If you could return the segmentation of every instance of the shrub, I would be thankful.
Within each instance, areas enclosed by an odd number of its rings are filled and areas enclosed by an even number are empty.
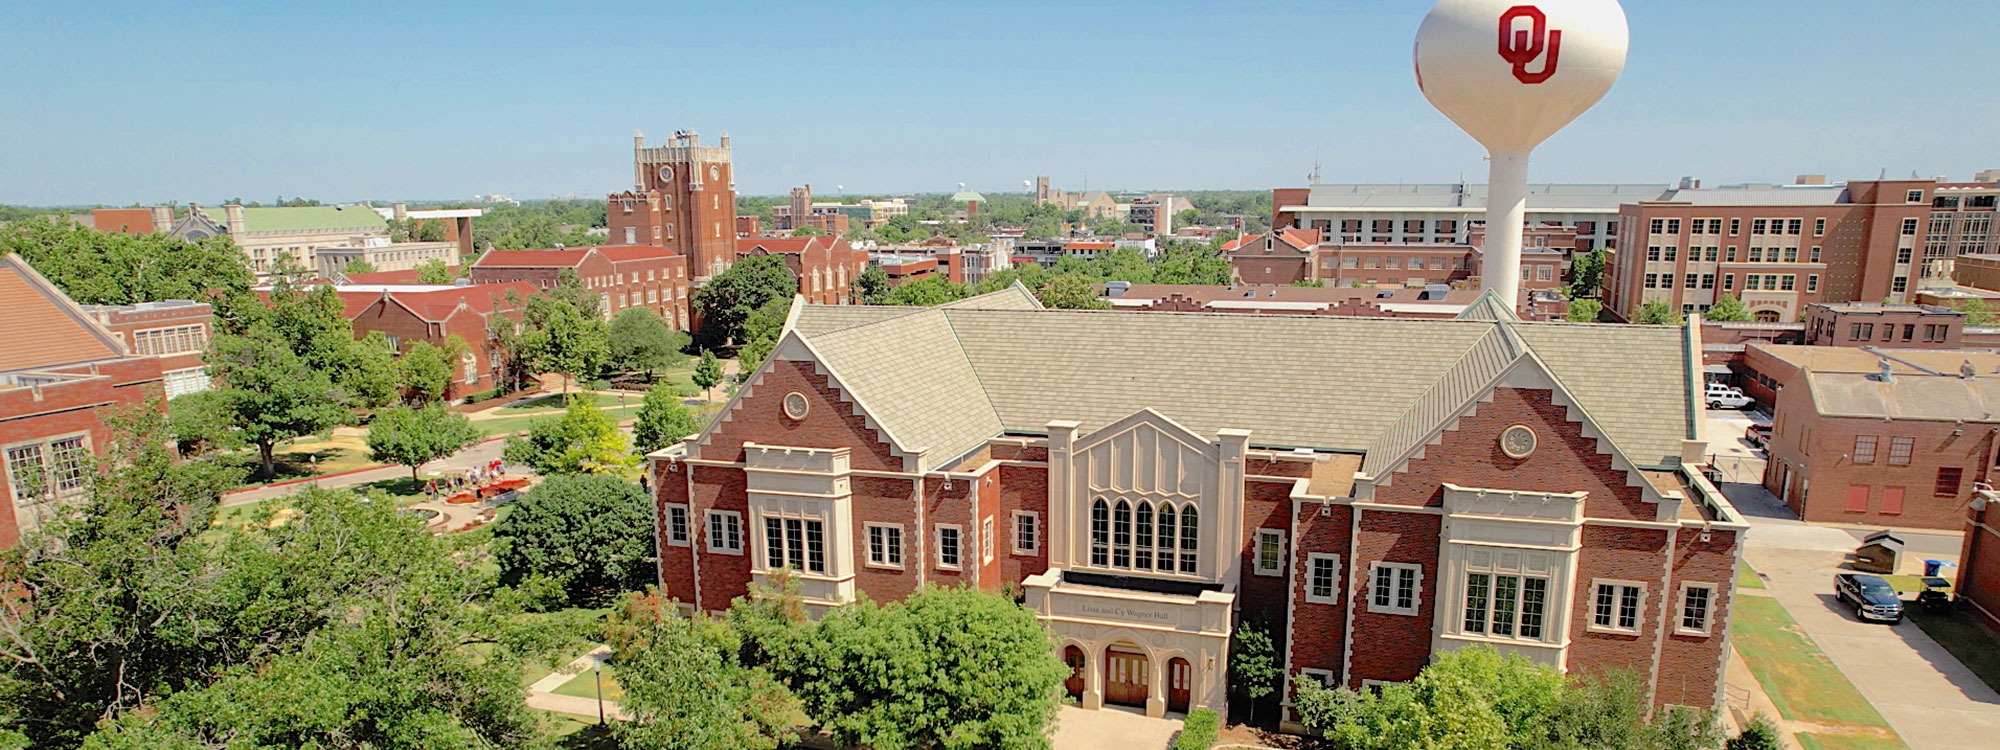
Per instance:
[[[1737,737],[1729,740],[1726,746],[1727,750],[1785,750],[1778,727],[1768,716],[1760,712],[1752,718]]]
[[[1207,750],[1215,744],[1219,731],[1219,718],[1213,710],[1205,708],[1191,710],[1186,716],[1183,727],[1176,735],[1171,743],[1170,750]]]

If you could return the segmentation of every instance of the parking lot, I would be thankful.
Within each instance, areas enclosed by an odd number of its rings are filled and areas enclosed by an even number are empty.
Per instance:
[[[1768,423],[1768,417],[1754,412],[1710,411],[1706,425],[1712,461],[1730,481],[1721,487],[1753,527],[1746,540],[1745,560],[1764,577],[1769,592],[1797,622],[1800,629],[1882,715],[1910,747],[1952,750],[1995,747],[2000,731],[2000,696],[1910,622],[1892,625],[1858,622],[1849,606],[1834,599],[1832,579],[1869,529],[1804,524],[1758,483],[1764,466],[1763,454],[1741,438],[1751,423]],[[1926,558],[1955,561],[1961,536],[1953,533],[1900,531],[1909,544],[1901,572],[1917,572]]]

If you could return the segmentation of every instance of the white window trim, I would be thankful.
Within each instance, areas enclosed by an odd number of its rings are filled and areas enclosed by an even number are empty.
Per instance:
[[[743,522],[743,515],[738,511],[709,510],[704,518],[703,532],[708,552],[740,556],[745,554],[744,536],[749,530]],[[734,518],[737,529],[737,546],[733,548],[721,546],[713,533],[715,527],[711,519],[718,517]]]
[[[684,503],[667,503],[662,505],[667,517],[662,520],[666,531],[667,545],[677,547],[690,547],[692,543],[692,519],[689,505]],[[678,541],[673,539],[672,514],[675,509],[681,512],[686,536]]]
[[[1307,564],[1304,571],[1304,589],[1306,602],[1316,604],[1338,605],[1341,588],[1340,573],[1340,556],[1336,554],[1318,553],[1310,553],[1307,557]],[[1334,572],[1330,596],[1322,597],[1313,595],[1313,581],[1315,565],[1320,560],[1331,561]]]
[[[1286,535],[1282,529],[1259,528],[1255,536],[1252,549],[1254,573],[1260,576],[1275,577],[1282,576],[1284,564]],[[1262,553],[1264,541],[1268,535],[1276,537],[1278,550],[1277,559],[1272,561],[1270,566],[1266,566]]]
[[[1367,593],[1368,609],[1372,613],[1418,616],[1422,603],[1422,589],[1424,577],[1423,566],[1419,564],[1386,562],[1378,561],[1371,564]],[[1391,581],[1391,603],[1387,605],[1377,605],[1374,596],[1374,585],[1376,578],[1386,570],[1400,570],[1409,569],[1415,571],[1412,606],[1408,608],[1400,608],[1393,605],[1395,581]]]
[[[1010,528],[1010,546],[1014,555],[1034,556],[1039,554],[1040,541],[1043,533],[1039,512],[1017,510],[1012,512],[1011,516],[1012,524]],[[1031,521],[1034,531],[1033,545],[1028,547],[1020,547],[1020,519],[1025,517]]]
[[[1303,679],[1316,681],[1323,687],[1330,689],[1340,686],[1334,681],[1334,674],[1331,670],[1315,668],[1303,668],[1298,671],[1298,676]]]
[[[965,553],[965,541],[963,527],[955,524],[936,524],[934,530],[933,538],[934,558],[939,569],[955,571],[962,570]],[[956,532],[958,541],[956,545],[959,560],[959,564],[948,564],[943,561],[944,545],[942,541],[943,532],[948,529]]]
[[[1683,582],[1677,597],[1678,606],[1674,623],[1676,633],[1682,635],[1707,636],[1711,634],[1715,617],[1719,588],[1716,584],[1703,582]],[[1698,588],[1708,590],[1708,598],[1701,629],[1685,628],[1685,618],[1689,590]]]
[[[997,525],[995,516],[988,515],[981,520],[981,537],[980,541],[981,555],[981,565],[994,563],[997,545],[995,539]]]
[[[1381,689],[1396,685],[1403,684],[1403,681],[1364,679],[1361,682],[1361,688],[1363,692],[1374,691],[1379,692]]]
[[[1641,633],[1646,622],[1645,608],[1648,601],[1648,587],[1646,582],[1614,579],[1593,579],[1587,602],[1587,631],[1623,635],[1637,635]],[[1623,628],[1616,626],[1617,612],[1617,602],[1614,602],[1613,625],[1597,625],[1597,600],[1599,589],[1604,586],[1625,587],[1636,587],[1639,591],[1639,610],[1635,615],[1633,628]]]
[[[901,562],[893,563],[887,561],[888,557],[885,540],[884,560],[877,563],[873,558],[873,550],[872,537],[874,529],[892,529],[896,531],[897,560],[905,559],[903,547],[904,528],[901,524],[878,523],[865,523],[863,534],[863,555],[864,567],[891,570],[902,570],[906,567]]]

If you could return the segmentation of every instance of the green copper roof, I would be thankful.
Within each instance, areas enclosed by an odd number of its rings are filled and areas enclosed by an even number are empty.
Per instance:
[[[246,232],[300,231],[351,229],[386,230],[386,222],[381,216],[365,206],[342,207],[252,207],[243,209]],[[217,224],[226,226],[226,210],[222,207],[202,207],[202,213]]]
[[[982,194],[974,191],[962,191],[952,195],[951,200],[956,203],[975,202],[985,203],[987,201]]]

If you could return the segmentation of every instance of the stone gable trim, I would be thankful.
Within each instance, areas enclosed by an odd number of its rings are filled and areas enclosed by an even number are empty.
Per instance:
[[[918,472],[925,448],[910,450],[873,416],[866,407],[841,381],[838,375],[825,364],[818,351],[797,332],[788,329],[772,352],[730,400],[716,418],[696,436],[687,439],[689,446],[711,446],[713,434],[726,422],[731,422],[747,398],[751,397],[768,372],[778,362],[811,362],[817,372],[828,378],[828,386],[839,400],[852,404],[853,414],[863,417],[865,427],[876,434],[878,441],[889,446],[893,455],[903,460],[906,472]]]

